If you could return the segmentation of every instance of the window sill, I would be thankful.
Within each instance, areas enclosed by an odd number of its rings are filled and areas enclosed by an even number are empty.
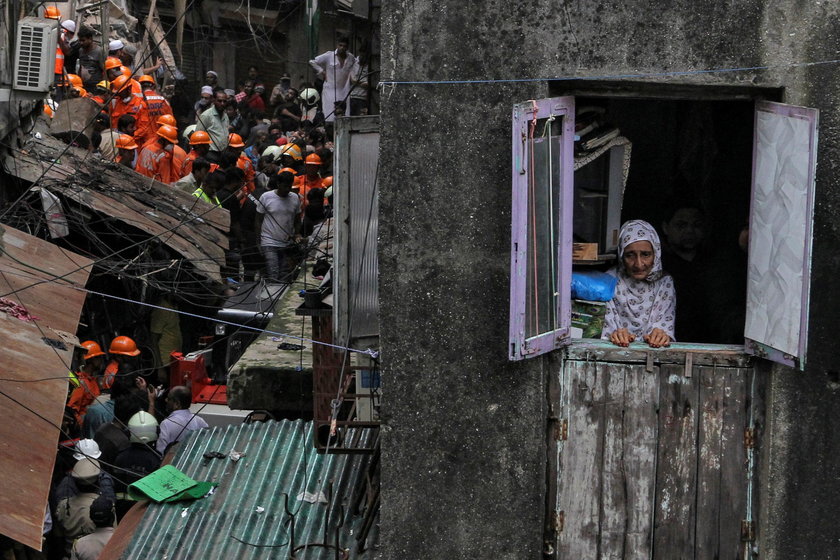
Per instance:
[[[699,343],[673,343],[670,347],[654,349],[642,342],[636,342],[625,348],[616,346],[608,341],[597,339],[573,339],[566,349],[567,359],[625,363],[646,363],[649,359],[658,364],[672,363],[684,364],[689,353],[695,365],[738,367],[750,367],[753,357],[745,353],[744,345],[703,344]]]

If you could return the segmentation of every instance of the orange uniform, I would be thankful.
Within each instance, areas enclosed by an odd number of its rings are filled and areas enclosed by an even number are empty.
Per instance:
[[[173,182],[173,156],[172,151],[163,148],[156,138],[145,143],[139,153],[135,171],[145,176],[153,178],[158,181],[168,184]]]
[[[144,93],[145,100],[147,104],[149,115],[152,122],[156,122],[159,117],[166,114],[172,116],[173,114],[171,107],[167,100],[160,94],[152,90]]]
[[[136,120],[134,137],[137,144],[142,146],[148,141],[157,137],[148,113],[148,109],[143,99],[134,95],[130,95],[128,103],[119,98],[114,98],[111,102],[111,128],[117,130],[117,123],[120,117],[125,114],[130,114],[134,116]]]
[[[86,412],[87,408],[101,393],[97,379],[84,371],[81,371],[76,374],[81,385],[72,391],[68,401],[67,406],[74,410],[76,418],[80,425]]]
[[[302,198],[301,212],[307,207],[307,194],[311,189],[318,188],[326,188],[323,184],[325,178],[318,176],[314,179],[309,179],[305,174],[295,177],[292,191],[299,193]]]
[[[183,163],[183,166],[181,172],[182,177],[184,177],[192,172],[192,167],[194,162],[199,156],[197,152],[193,148],[187,155]]]
[[[180,146],[172,144],[173,153],[172,154],[172,177],[171,181],[173,183],[186,175],[183,171],[188,155]]]
[[[243,170],[245,181],[244,189],[245,193],[250,193],[254,191],[255,187],[254,180],[255,176],[255,172],[252,161],[243,153],[241,153],[237,161],[237,167]]]

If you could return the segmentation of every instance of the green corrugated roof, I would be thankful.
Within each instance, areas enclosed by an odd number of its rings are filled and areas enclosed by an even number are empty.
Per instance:
[[[191,503],[150,505],[136,529],[130,544],[121,557],[126,560],[149,559],[161,560],[196,559],[284,559],[289,557],[290,525],[284,507],[284,493],[289,494],[289,508],[295,512],[295,546],[324,542],[325,528],[329,527],[328,542],[333,544],[343,508],[344,525],[339,531],[340,547],[350,549],[350,558],[372,558],[378,537],[378,516],[367,540],[368,552],[357,553],[357,538],[363,526],[364,512],[351,512],[358,494],[362,492],[371,455],[323,455],[316,452],[312,444],[313,422],[283,420],[194,431],[180,445],[172,464],[193,479],[219,482],[214,494]],[[335,559],[335,552],[316,548],[297,554],[296,559]],[[226,454],[232,450],[246,453],[236,464],[228,458],[207,460],[203,456],[205,452],[216,451]],[[321,490],[328,499],[331,487],[332,497],[328,504],[298,499],[302,494],[317,495]],[[357,431],[354,437],[374,437],[374,433]],[[249,546],[236,541],[234,537],[261,547]]]

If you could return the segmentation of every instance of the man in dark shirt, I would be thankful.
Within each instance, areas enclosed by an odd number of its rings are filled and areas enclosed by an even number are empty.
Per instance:
[[[96,431],[94,439],[99,446],[101,453],[100,459],[102,460],[104,468],[109,471],[119,453],[129,447],[130,442],[127,427],[130,418],[139,411],[143,409],[145,394],[142,390],[133,389],[115,398],[114,410],[115,420],[102,426]]]
[[[297,99],[298,91],[291,87],[283,96],[281,101],[277,106],[274,113],[274,118],[279,120],[282,132],[286,132],[299,129],[301,118],[301,109]]]
[[[78,53],[79,69],[79,74],[82,78],[85,89],[91,91],[95,88],[96,84],[103,80],[102,53],[101,48],[95,45],[93,41],[93,31],[90,27],[82,26],[78,33],[79,55]]]
[[[161,457],[153,447],[154,443],[158,438],[158,423],[152,415],[144,411],[139,411],[132,416],[127,424],[130,435],[130,445],[118,454],[114,461],[117,496],[117,515],[119,520],[128,511],[134,502],[125,495],[128,486],[157,470],[160,466]]]
[[[217,196],[223,207],[229,211],[230,219],[229,249],[226,253],[226,263],[223,278],[239,278],[240,250],[243,243],[241,225],[241,214],[242,208],[238,199],[238,195],[244,184],[244,173],[242,169],[232,166],[224,172],[224,185],[217,191]]]

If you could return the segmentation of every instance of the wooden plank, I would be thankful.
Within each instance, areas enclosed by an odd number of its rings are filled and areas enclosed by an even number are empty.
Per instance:
[[[721,473],[723,460],[722,445],[724,414],[724,391],[727,380],[726,372],[706,367],[695,367],[693,373],[699,382],[698,464],[697,473],[696,554],[703,558],[719,558],[720,550],[719,534],[721,529],[720,520],[722,495],[721,490]]]
[[[615,559],[619,560],[624,557],[624,541],[627,519],[627,511],[630,506],[627,500],[627,481],[624,462],[625,428],[623,424],[625,400],[625,377],[633,374],[633,367],[629,365],[613,364],[597,364],[596,367],[606,381],[606,389],[603,404],[603,451],[601,467],[601,500],[598,541],[598,558],[611,560]],[[639,365],[634,369],[641,369]]]
[[[777,367],[766,361],[758,360],[753,372],[748,377],[748,393],[750,400],[747,408],[748,412],[753,415],[755,447],[753,451],[752,488],[752,518],[756,524],[756,538],[760,543],[762,526],[759,522],[759,514],[762,510],[761,505],[759,487],[759,481],[769,479],[769,462],[760,460],[767,455],[762,450],[768,430],[767,407],[768,400],[767,395],[773,367]],[[766,442],[769,446],[769,437]]]
[[[658,367],[652,372],[647,372],[645,366],[634,366],[627,375],[625,381],[624,428],[625,435],[624,450],[624,467],[628,509],[623,559],[651,559],[656,475],[656,462],[658,427],[658,412],[660,384],[660,372]]]
[[[560,460],[558,490],[559,496],[558,510],[564,514],[564,525],[558,539],[558,559],[571,560],[597,557],[599,526],[601,483],[600,471],[603,457],[604,411],[603,403],[606,387],[606,380],[602,370],[591,362],[571,362],[568,367],[568,378],[566,384],[561,390],[567,391],[568,439],[564,442]]]
[[[712,365],[738,367],[745,367],[750,365],[752,357],[744,353],[744,347],[739,345],[726,345],[704,344],[674,343],[670,347],[661,349],[653,349],[642,342],[637,342],[626,348],[615,346],[608,341],[592,339],[579,339],[574,341],[565,349],[569,359],[584,360],[593,360],[601,362],[630,363],[643,363],[647,361],[648,355],[652,356],[654,363],[659,364],[684,364],[687,352],[692,354],[694,363],[698,365]]]
[[[660,383],[660,412],[658,422],[659,443],[657,453],[657,464],[653,559],[676,560],[686,558],[694,558],[696,498],[698,405],[698,376],[685,377],[683,365],[664,365],[661,370]]]
[[[748,424],[750,400],[750,382],[753,370],[748,368],[717,368],[717,374],[723,377],[725,381],[723,399],[723,417],[721,433],[721,471],[719,499],[720,503],[719,536],[719,558],[740,558],[742,550],[740,527],[741,521],[746,518],[748,472],[744,439],[744,431]]]

